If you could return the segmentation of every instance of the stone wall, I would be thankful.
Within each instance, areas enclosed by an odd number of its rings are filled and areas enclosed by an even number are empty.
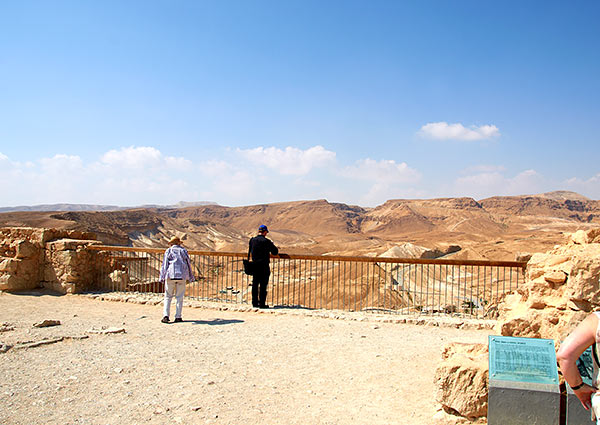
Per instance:
[[[581,230],[573,234],[567,244],[558,246],[546,253],[534,254],[528,262],[525,282],[513,293],[507,295],[498,307],[499,315],[495,333],[499,335],[554,339],[556,346],[592,311],[600,310],[600,228],[585,232]],[[488,375],[488,356],[487,345],[479,344],[468,346],[452,344],[445,349],[442,360],[436,371],[437,400],[442,407],[435,424],[481,423],[487,415]]]
[[[46,229],[18,227],[0,228],[0,290],[15,291],[37,288],[47,288],[64,294],[84,291],[90,287],[94,270],[93,254],[84,248],[92,244],[99,244],[94,233],[69,230]]]
[[[559,246],[544,254],[534,254],[528,262],[526,280],[515,293],[508,295],[499,306],[499,316],[496,331],[499,335],[527,337],[547,338],[559,341],[565,338],[572,329],[592,311],[600,310],[600,229],[594,229],[587,232],[579,231],[573,234],[567,244]]]

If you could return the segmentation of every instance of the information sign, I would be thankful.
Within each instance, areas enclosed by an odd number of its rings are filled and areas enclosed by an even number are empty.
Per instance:
[[[558,384],[558,373],[553,340],[545,339],[497,336],[489,336],[489,355],[490,379],[497,380],[541,384]]]

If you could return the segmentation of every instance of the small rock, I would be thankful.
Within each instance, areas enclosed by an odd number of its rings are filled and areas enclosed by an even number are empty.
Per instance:
[[[0,332],[4,332],[11,331],[15,329],[14,326],[7,322],[3,322],[5,323],[0,324]]]
[[[57,320],[51,320],[47,319],[40,322],[35,323],[34,322],[33,327],[39,328],[55,326],[61,325],[61,322]]]
[[[11,345],[5,344],[0,343],[0,353],[4,353],[11,349],[12,347]]]
[[[202,407],[200,406],[193,406],[189,409],[192,411],[198,411],[202,409]]]
[[[115,327],[109,327],[111,328],[103,329],[92,329],[88,330],[88,333],[99,334],[109,334],[124,333],[126,332],[124,328],[120,327],[121,328]]]

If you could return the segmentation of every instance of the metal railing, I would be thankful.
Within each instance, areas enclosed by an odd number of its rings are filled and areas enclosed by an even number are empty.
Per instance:
[[[446,314],[494,318],[498,301],[505,293],[515,290],[523,278],[526,262],[434,259],[410,259],[370,257],[295,255],[281,254],[272,257],[267,303],[272,306],[353,311],[371,311],[410,314]],[[90,250],[97,251],[94,287],[105,291],[162,293],[165,289],[158,279],[165,249],[102,246],[89,246]],[[197,251],[189,250],[196,281],[188,283],[185,295],[196,299],[230,303],[251,304],[251,277],[244,274],[242,261],[247,253]]]

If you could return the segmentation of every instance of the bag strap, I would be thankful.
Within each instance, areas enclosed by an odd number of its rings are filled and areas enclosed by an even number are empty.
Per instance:
[[[599,361],[596,349],[597,348],[596,343],[595,341],[592,345],[592,353],[594,361],[595,361],[596,365],[600,367],[600,361]]]

